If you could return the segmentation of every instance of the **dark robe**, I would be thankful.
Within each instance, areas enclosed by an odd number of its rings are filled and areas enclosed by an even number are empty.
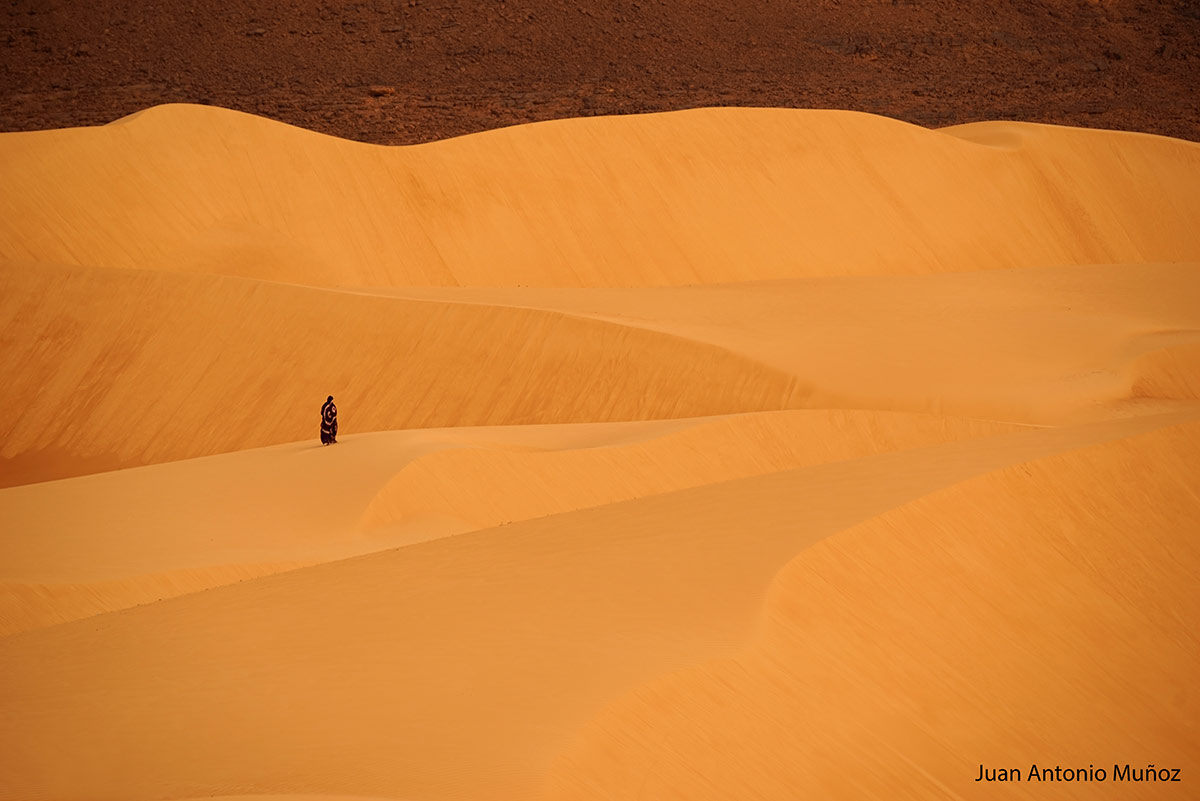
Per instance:
[[[321,423],[320,436],[322,444],[328,444],[336,442],[337,428],[337,412],[335,404],[331,401],[327,401],[322,407],[321,412]]]

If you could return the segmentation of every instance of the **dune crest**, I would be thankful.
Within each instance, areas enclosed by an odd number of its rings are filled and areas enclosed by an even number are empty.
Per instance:
[[[828,462],[857,458],[873,453],[1001,434],[1021,428],[1014,425],[901,413],[813,410],[730,416],[697,421],[683,429],[633,443],[582,449],[535,450],[502,448],[452,448],[428,453],[403,467],[371,501],[363,515],[363,525],[373,530],[409,520],[452,519],[465,531],[698,486]]]
[[[727,799],[732,794],[768,798],[889,799],[901,788],[911,797],[1012,798],[1015,784],[975,783],[979,761],[995,767],[1099,767],[1111,776],[1113,762],[1170,766],[1189,774],[1200,762],[1200,751],[1190,733],[1198,702],[1181,690],[1200,667],[1200,646],[1190,625],[1200,617],[1200,601],[1191,589],[1200,566],[1200,551],[1191,522],[1200,514],[1200,497],[1188,487],[1200,446],[1200,424],[1190,423],[1037,460],[942,489],[840,533],[800,553],[773,580],[758,633],[750,647],[735,656],[662,677],[625,697],[594,720],[559,763],[546,798],[678,797]],[[1025,784],[1030,797],[1120,799],[1182,798],[1186,793],[1172,785],[1102,782]],[[846,751],[855,752],[856,780],[844,776]],[[737,764],[737,772],[712,771],[713,764]]]
[[[1067,264],[1200,260],[1194,210],[1200,206],[1200,144],[1117,132],[1003,123],[1003,130],[1020,132],[1019,147],[1002,151],[956,136],[858,112],[714,108],[670,113],[543,122],[410,147],[371,146],[340,140],[237,112],[202,106],[168,104],[101,127],[0,136],[0,173],[7,187],[0,222],[0,257],[11,260],[224,274],[325,286],[353,285],[532,286],[580,287],[674,285],[834,275],[911,274]]]

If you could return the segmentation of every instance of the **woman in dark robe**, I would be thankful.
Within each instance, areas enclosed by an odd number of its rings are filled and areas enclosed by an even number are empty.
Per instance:
[[[325,445],[336,443],[337,427],[337,412],[336,407],[333,402],[332,394],[323,405],[321,411],[321,423],[320,436],[322,444]]]

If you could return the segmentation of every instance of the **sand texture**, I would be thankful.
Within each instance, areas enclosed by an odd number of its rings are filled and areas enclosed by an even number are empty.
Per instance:
[[[356,144],[220,108],[160,106],[103,127],[0,135],[0,593],[0,799],[640,799],[1191,799],[1200,780],[1200,639],[1200,145],[1156,136],[1004,122],[932,130],[854,112],[724,109],[539,123],[406,148]],[[1105,767],[1107,782],[974,783],[980,767],[1031,766]],[[1181,783],[1113,782],[1113,764],[1180,768]],[[339,444],[317,443],[318,406],[332,392],[339,406]]]

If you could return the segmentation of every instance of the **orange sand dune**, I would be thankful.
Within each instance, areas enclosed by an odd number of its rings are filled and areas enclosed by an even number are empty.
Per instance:
[[[1132,364],[1130,368],[1133,396],[1139,397],[1194,399],[1200,397],[1200,344],[1191,332],[1172,334],[1168,339],[1175,340],[1177,344],[1166,345],[1143,353]]]
[[[455,530],[464,531],[748,476],[860,457],[874,453],[992,435],[1018,429],[1013,425],[905,413],[817,410],[801,412],[764,413],[711,419],[654,439],[613,447],[544,451],[480,448],[447,449],[429,453],[400,471],[374,497],[364,513],[363,524],[377,531],[386,526],[432,519],[453,522]]]
[[[604,421],[696,416],[800,407],[806,389],[788,375],[707,343],[553,312],[377,298],[214,276],[14,265],[0,269],[0,333],[15,345],[0,352],[0,365],[11,378],[0,392],[21,414],[0,422],[6,484],[20,479],[23,455],[51,448],[71,454],[48,467],[41,480],[75,474],[71,459],[108,458],[116,468],[316,438],[320,403],[332,392],[343,409],[342,430],[357,431],[433,426]]]
[[[1013,431],[1017,426],[889,412],[803,411],[642,423],[403,431],[351,436],[331,451],[305,443],[0,490],[0,513],[22,536],[0,542],[0,635],[37,628],[309,565],[477,529],[753,475]]]
[[[1200,268],[1195,264],[1144,264],[881,278],[830,278],[697,288],[612,290],[393,290],[391,294],[346,293],[220,277],[32,265],[0,267],[0,332],[15,345],[0,352],[0,365],[11,378],[0,392],[22,414],[0,421],[0,483],[12,484],[315,438],[316,406],[332,391],[344,411],[343,429],[361,431],[432,426],[580,422],[699,416],[789,408],[889,409],[1044,424],[1108,415],[1124,404],[1197,399],[1189,361],[1144,361],[1153,350],[1200,341]],[[36,463],[45,452],[60,454],[52,463]]]
[[[1192,423],[1015,466],[933,493],[842,532],[797,555],[774,579],[753,641],[737,655],[668,674],[618,700],[592,721],[557,765],[549,798],[803,798],[1190,799],[1200,762],[1200,740],[1194,735],[1200,700],[1190,689],[1200,670],[1200,596],[1195,591],[1200,571],[1200,496],[1195,491],[1200,425]],[[1182,784],[1113,782],[1113,764],[1180,769]],[[1107,782],[1029,782],[1034,763],[1043,768],[1104,768]],[[1017,767],[1022,783],[974,783],[981,762],[991,769]]]
[[[863,547],[840,561],[852,575],[859,558],[871,580],[844,595],[842,581],[810,590],[825,598],[796,612],[772,590],[770,616],[803,625],[826,608],[830,615],[872,604],[872,593],[893,593],[889,614],[899,615],[907,603],[933,621],[951,605],[961,627],[1002,614],[989,591],[1010,586],[1047,614],[1063,655],[1109,630],[1072,629],[1074,593],[1113,620],[1128,620],[1132,609],[1172,608],[1184,628],[1197,620],[1184,577],[1198,568],[1185,536],[1198,509],[1185,481],[1160,481],[1145,468],[1155,463],[1176,474],[1191,470],[1199,432],[1194,412],[1023,432],[836,462],[663,494],[436,540],[269,577],[0,639],[0,686],[6,687],[0,744],[9,766],[1,797],[174,797],[243,792],[379,794],[400,798],[527,798],[541,793],[548,775],[567,796],[603,794],[627,773],[591,767],[587,734],[621,698],[682,669],[709,670],[738,655],[756,629],[770,578],[808,546],[877,514],[981,473],[1148,431],[1162,433],[1001,474],[1027,501],[1014,508],[1003,491],[974,507],[998,518],[975,533],[976,518],[923,517],[889,538],[877,557]],[[1010,717],[1000,693],[1012,669],[1011,635],[992,643],[981,633],[969,642],[977,682],[996,687],[945,718],[908,707],[919,726],[954,745],[965,715],[976,703],[975,737],[988,758],[1017,759],[1042,720]],[[1113,688],[1148,700],[1114,709],[1115,719],[1144,732],[1196,664],[1187,656],[1124,673],[1140,642],[1159,655],[1157,634],[1128,625],[1112,630],[1118,682],[1080,686],[1081,698],[1106,698]],[[1178,559],[1160,585],[1113,597],[1083,582],[1058,586],[1044,564],[1044,547],[1068,563],[1102,558],[1105,572],[1163,536],[1172,544],[1142,550],[1138,576]],[[830,727],[803,728],[804,716],[786,722],[817,737],[871,724],[870,708],[845,696],[846,718],[837,718],[838,699],[804,677],[822,666],[792,660],[775,665],[784,674],[762,684],[833,715]],[[895,738],[860,746],[856,760],[915,771],[905,759],[958,784],[973,777],[977,751],[926,754],[926,739]],[[708,760],[716,768],[679,797],[728,797],[728,786],[764,788],[779,797],[793,773],[780,773],[780,785],[761,784],[753,757]],[[879,612],[847,620],[851,636],[874,642],[876,662],[824,662],[847,679],[900,662],[911,646],[872,634]],[[1039,536],[1093,526],[1111,510],[1145,504],[1158,511],[1139,528],[1115,514],[1094,558],[1086,539],[1039,545]],[[989,567],[967,549],[978,542],[993,542],[1009,559],[989,580]],[[1112,726],[1074,744],[1118,747],[1129,729]],[[947,560],[971,571],[971,580],[950,581],[938,565]],[[1166,742],[1187,709],[1166,718],[1151,745]],[[673,780],[674,766],[638,771],[641,781]],[[618,737],[654,737],[655,724],[632,723]],[[953,600],[922,607],[923,589],[956,593]],[[1028,583],[1013,569],[1027,551],[1036,559]],[[700,694],[676,712],[709,714]],[[1163,758],[1196,760],[1179,740]],[[1017,731],[988,739],[996,716]],[[937,696],[938,660],[921,687]],[[701,738],[736,736],[737,730],[701,728]],[[1018,651],[1018,666],[1037,667],[1038,654]],[[804,765],[815,756],[791,752],[779,759]],[[1034,687],[1011,691],[1057,703]],[[860,792],[847,782],[846,797],[892,797]],[[1050,749],[1069,735],[1032,741]],[[940,547],[925,540],[929,526],[940,532]],[[1110,473],[1118,468],[1130,481],[1115,486]],[[919,635],[936,639],[937,623]]]
[[[388,798],[399,801],[623,799],[1192,798],[1200,769],[1194,677],[1199,674],[1200,501],[1200,145],[1153,136],[993,122],[932,131],[869,115],[827,111],[724,109],[536,124],[405,149],[352,144],[221,109],[168,105],[98,128],[0,135],[0,682],[0,799]],[[1179,767],[1184,784],[975,784],[978,767]],[[328,393],[339,402],[340,443],[317,444],[317,410]]]
[[[692,284],[824,275],[939,272],[1041,265],[1200,260],[1195,210],[1200,207],[1200,145],[1162,137],[1010,123],[940,132],[853,112],[764,109],[712,109],[612,118],[565,120],[508,128],[415,147],[389,148],[342,141],[240,113],[200,106],[160,106],[103,127],[5,135],[0,142],[0,258],[67,264],[212,272],[319,285],[613,286]]]
[[[562,290],[409,288],[389,290],[391,296],[553,310],[654,330],[717,345],[795,376],[812,390],[808,402],[815,405],[902,409],[1046,423],[1062,421],[1133,398],[1196,399],[1195,370],[1185,354],[1200,341],[1200,263],[1106,265],[959,273],[934,276],[848,277],[672,288]],[[1169,347],[1177,357],[1151,355]]]

